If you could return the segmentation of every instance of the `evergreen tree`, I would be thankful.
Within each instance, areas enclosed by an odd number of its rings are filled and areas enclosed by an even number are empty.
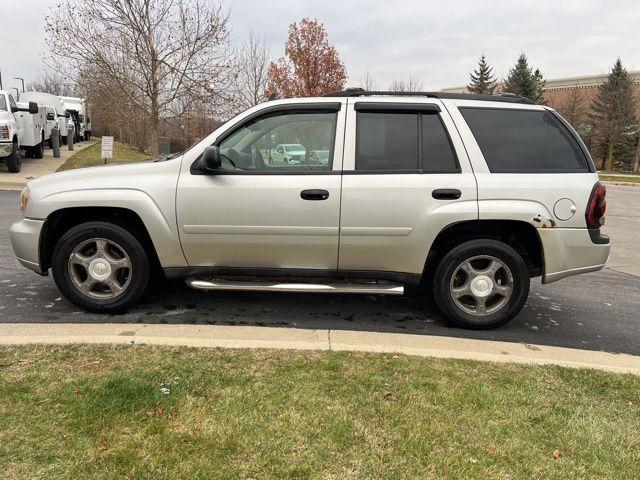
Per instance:
[[[503,92],[510,93],[523,97],[528,98],[535,102],[537,102],[539,96],[538,81],[534,75],[531,68],[528,63],[528,59],[524,53],[521,53],[515,66],[510,70],[507,78],[504,82]]]
[[[623,66],[621,60],[618,58],[604,83],[599,88],[598,93],[592,104],[593,141],[594,153],[601,158],[600,169],[613,170],[611,169],[628,170],[633,168],[635,153],[635,139],[628,133],[630,128],[638,123],[635,114],[636,109],[632,79],[628,72]]]
[[[478,64],[478,68],[474,72],[470,74],[471,83],[467,87],[470,93],[492,95],[496,88],[497,82],[493,74],[493,68],[486,62],[486,58],[483,53]]]
[[[543,76],[540,70],[537,67],[534,73],[534,77],[536,85],[536,98],[532,99],[535,103],[540,104],[545,104],[544,93],[544,86],[546,85],[546,81]]]

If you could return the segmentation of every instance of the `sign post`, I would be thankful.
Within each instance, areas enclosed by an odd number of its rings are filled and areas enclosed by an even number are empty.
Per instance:
[[[113,158],[113,136],[103,136],[101,142],[101,160],[103,158],[105,166],[107,163],[107,159]]]

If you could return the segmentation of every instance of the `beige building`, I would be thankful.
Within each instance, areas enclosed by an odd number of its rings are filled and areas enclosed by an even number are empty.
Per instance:
[[[552,79],[548,79],[544,88],[545,98],[546,103],[553,108],[561,112],[568,101],[573,90],[578,89],[585,102],[585,106],[589,106],[597,94],[598,88],[606,80],[607,74],[597,74],[595,75],[581,76]],[[640,119],[640,71],[631,71],[630,73],[634,82],[634,91],[636,95],[637,114]],[[469,93],[466,86],[461,87],[445,88],[442,92],[459,93]]]
[[[606,80],[607,74],[598,74],[594,75],[570,77],[546,80],[544,91],[545,103],[559,112],[579,130],[581,124],[588,124],[592,102],[597,95],[598,89]],[[640,122],[640,71],[631,71],[630,74],[633,80],[633,86],[636,102],[636,116]],[[600,158],[594,158],[597,167],[611,169],[611,161]],[[464,87],[444,88],[442,92],[455,93],[468,93],[468,88]],[[636,172],[640,171],[640,143],[638,143],[638,153],[632,170]],[[571,104],[575,102],[577,97],[581,105],[580,109],[572,109]],[[501,85],[497,85],[499,91]]]

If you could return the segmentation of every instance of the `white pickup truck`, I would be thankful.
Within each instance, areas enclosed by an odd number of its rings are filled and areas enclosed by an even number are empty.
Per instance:
[[[41,159],[44,154],[44,149],[46,114],[44,106],[40,107],[35,102],[21,103],[16,102],[13,96],[10,92],[0,90],[0,161],[6,164],[10,172],[15,173],[19,172],[21,168],[21,160],[19,154],[19,149],[24,149],[26,155]]]

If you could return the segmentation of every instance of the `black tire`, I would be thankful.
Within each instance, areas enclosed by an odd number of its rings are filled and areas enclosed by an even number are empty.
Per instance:
[[[433,295],[436,304],[444,316],[455,325],[465,328],[478,329],[490,329],[499,327],[509,322],[521,311],[528,297],[530,285],[530,278],[528,269],[522,257],[510,246],[502,242],[491,239],[475,239],[463,243],[453,248],[441,259],[436,268],[433,278]],[[493,257],[507,266],[511,274],[513,281],[510,295],[502,306],[496,305],[497,311],[485,314],[477,313],[470,313],[459,306],[454,299],[451,289],[453,276],[458,268],[466,261],[481,256],[479,257]],[[499,297],[488,296],[486,302]],[[501,273],[505,273],[504,268]]]
[[[11,155],[10,155],[4,159],[10,173],[17,173],[21,171],[22,162],[19,155],[19,151],[17,143],[13,141],[13,147]]]
[[[44,156],[44,139],[42,136],[40,144],[33,147],[33,154],[34,158],[38,159],[42,159]]]
[[[54,249],[52,263],[52,274],[56,284],[67,300],[79,307],[91,312],[104,313],[119,313],[125,311],[138,301],[148,288],[150,273],[150,264],[149,259],[140,241],[129,231],[122,227],[111,223],[100,221],[94,221],[81,224],[72,228],[61,237]],[[131,277],[127,287],[117,297],[109,299],[94,298],[82,292],[73,282],[68,265],[69,258],[75,248],[83,242],[93,238],[102,238],[117,243],[129,257],[131,264]]]

